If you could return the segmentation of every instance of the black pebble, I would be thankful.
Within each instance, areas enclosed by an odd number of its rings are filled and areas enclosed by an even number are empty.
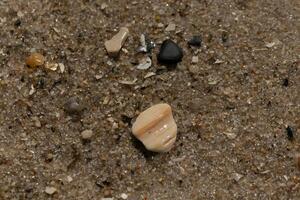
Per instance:
[[[289,125],[286,129],[287,135],[289,140],[293,140],[294,138],[294,134],[292,129]]]
[[[163,64],[176,64],[182,60],[183,56],[183,52],[182,50],[176,43],[169,39],[167,39],[161,45],[159,54],[157,56],[158,61]]]
[[[188,41],[188,45],[190,46],[201,47],[202,43],[202,39],[201,36],[194,36]]]
[[[286,77],[283,81],[283,86],[288,87],[289,83],[289,79],[287,78]]]
[[[45,83],[45,79],[44,78],[40,78],[37,83],[37,87],[40,89],[44,89]]]
[[[17,19],[14,24],[17,28],[18,27],[21,25],[21,20],[19,19]]]
[[[223,43],[226,43],[227,42],[229,38],[229,34],[227,32],[223,31],[222,34],[221,38]]]

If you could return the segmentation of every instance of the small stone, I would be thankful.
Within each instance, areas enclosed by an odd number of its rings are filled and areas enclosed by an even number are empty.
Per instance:
[[[197,36],[193,36],[188,42],[189,47],[190,46],[201,47],[202,43],[202,41],[201,36],[195,35]]]
[[[67,180],[69,183],[73,181],[73,178],[71,176],[67,176]]]
[[[51,162],[54,158],[54,155],[52,153],[48,153],[45,157],[45,161],[47,162]]]
[[[128,195],[124,193],[122,193],[121,196],[122,199],[126,200],[128,197]]]
[[[283,81],[282,85],[286,87],[290,86],[289,85],[289,79],[287,78],[286,77]]]
[[[294,141],[294,133],[293,129],[289,126],[287,126],[286,129],[288,140],[292,141],[293,139]]]
[[[36,90],[35,89],[33,85],[31,85],[31,90],[30,88],[29,94],[30,96],[34,94]]]
[[[244,176],[242,174],[234,173],[233,175],[233,179],[237,182]]]
[[[19,19],[17,19],[14,24],[17,28],[18,27],[21,25],[21,20]]]
[[[41,66],[45,63],[45,59],[43,55],[39,53],[33,53],[28,57],[27,57],[26,61],[26,65],[32,68],[35,68]]]
[[[151,58],[147,57],[143,59],[142,62],[143,63],[140,63],[137,67],[137,69],[144,70],[145,70],[151,67],[152,63],[152,62]]]
[[[157,26],[159,28],[163,28],[164,26],[164,24],[162,23],[158,23]]]
[[[56,63],[48,63],[48,61],[45,65],[45,69],[46,68],[52,71],[56,71],[57,70],[59,65]]]
[[[115,121],[114,118],[110,117],[106,119],[108,120],[108,121],[112,123],[116,122]]]
[[[176,43],[169,39],[166,39],[162,44],[159,53],[157,57],[158,61],[163,64],[176,64],[182,60],[183,56],[183,52],[182,50]]]
[[[41,123],[38,117],[34,117],[31,119],[33,119],[35,127],[40,128],[41,127]]]
[[[17,16],[21,18],[24,17],[24,13],[22,11],[18,11],[17,14]]]
[[[166,27],[165,31],[169,32],[174,31],[175,31],[176,27],[177,26],[173,23],[171,23]]]
[[[114,36],[113,35],[112,39],[105,42],[105,47],[107,51],[110,56],[114,57],[118,56],[119,52],[124,44],[127,38],[128,38],[129,32],[128,28],[124,27],[122,27],[118,33]]]
[[[101,10],[104,10],[109,7],[108,6],[106,3],[102,3],[101,6]]]
[[[107,65],[110,66],[114,65],[113,64],[111,61],[107,61]]]
[[[98,80],[102,78],[104,76],[102,75],[95,75],[96,80]]]
[[[126,49],[124,48],[120,49],[126,54],[128,54],[130,52]]]
[[[47,186],[45,190],[46,193],[50,195],[52,195],[57,192],[57,189],[56,188]]]
[[[229,33],[225,31],[222,31],[221,37],[221,41],[224,43],[228,42],[229,38]]]
[[[177,134],[177,126],[174,120],[171,107],[167,104],[158,104],[149,108],[140,114],[137,118],[132,127],[132,131],[133,135],[143,143],[148,150],[156,152],[166,152],[170,150],[173,146],[176,140]]]
[[[58,65],[60,69],[60,72],[63,73],[64,73],[65,69],[65,67],[63,63],[59,63]]]
[[[106,105],[108,104],[110,100],[109,96],[106,96],[103,101],[103,104]]]
[[[91,139],[93,135],[93,131],[91,130],[85,130],[81,132],[81,136],[83,140],[90,140]]]
[[[198,56],[193,56],[192,59],[192,63],[195,64],[199,62],[199,60]]]
[[[64,108],[67,113],[71,115],[77,115],[82,113],[80,112],[82,112],[84,108],[80,103],[78,98],[76,97],[72,97],[64,104]]]
[[[113,122],[112,129],[112,130],[116,130],[119,126],[117,122]]]

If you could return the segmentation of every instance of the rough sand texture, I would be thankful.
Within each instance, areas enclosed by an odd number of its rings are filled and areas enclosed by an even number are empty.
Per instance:
[[[300,6],[298,0],[189,0],[185,1],[167,0],[138,1],[126,0],[0,0],[0,186],[0,199],[48,199],[73,200],[100,199],[105,196],[120,200],[122,193],[128,194],[128,199],[144,200],[263,199],[300,199],[300,173],[293,159],[293,155],[300,150],[300,68],[299,64],[300,40]],[[178,126],[178,138],[173,149],[169,153],[153,154],[148,152],[131,136],[131,123],[144,108],[160,102],[170,103]],[[160,43],[168,37],[177,42],[184,50],[183,62],[172,70],[157,64],[156,56]],[[136,70],[137,50],[141,33],[146,33],[157,45],[153,53],[153,66],[147,70]],[[109,59],[103,43],[112,37],[123,25],[130,29],[130,35],[118,60]],[[33,50],[43,54],[49,64],[61,63],[66,67],[64,72],[41,69],[33,70],[25,67],[25,59]],[[64,110],[64,103],[72,96],[78,96],[85,108],[79,121],[73,120]],[[188,47],[187,42],[192,36],[199,34],[203,37],[203,44],[199,51]],[[87,129],[93,130],[91,141],[82,141],[81,132]],[[291,126],[295,134],[293,141],[288,140],[285,125]],[[175,31],[166,32],[160,23],[166,27],[169,23],[176,23]],[[52,195],[45,194],[46,187],[53,187],[58,190]],[[200,62],[191,66],[192,56],[197,54]],[[124,80],[131,81],[137,78],[133,85],[122,84]],[[156,72],[155,76],[145,79],[147,72]],[[103,5],[104,1],[109,6],[102,11]]]

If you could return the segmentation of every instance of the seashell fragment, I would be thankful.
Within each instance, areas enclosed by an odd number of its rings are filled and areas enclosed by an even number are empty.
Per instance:
[[[166,104],[158,104],[149,108],[140,114],[133,125],[132,130],[134,136],[141,141],[148,150],[156,152],[166,152],[170,150],[175,142],[177,134],[177,126],[175,122],[173,117],[172,112],[170,105]]]

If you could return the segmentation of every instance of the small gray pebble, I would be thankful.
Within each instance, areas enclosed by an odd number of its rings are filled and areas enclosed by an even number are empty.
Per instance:
[[[64,104],[64,108],[67,113],[71,115],[77,115],[81,114],[84,108],[83,105],[82,105],[77,97],[72,97]]]

